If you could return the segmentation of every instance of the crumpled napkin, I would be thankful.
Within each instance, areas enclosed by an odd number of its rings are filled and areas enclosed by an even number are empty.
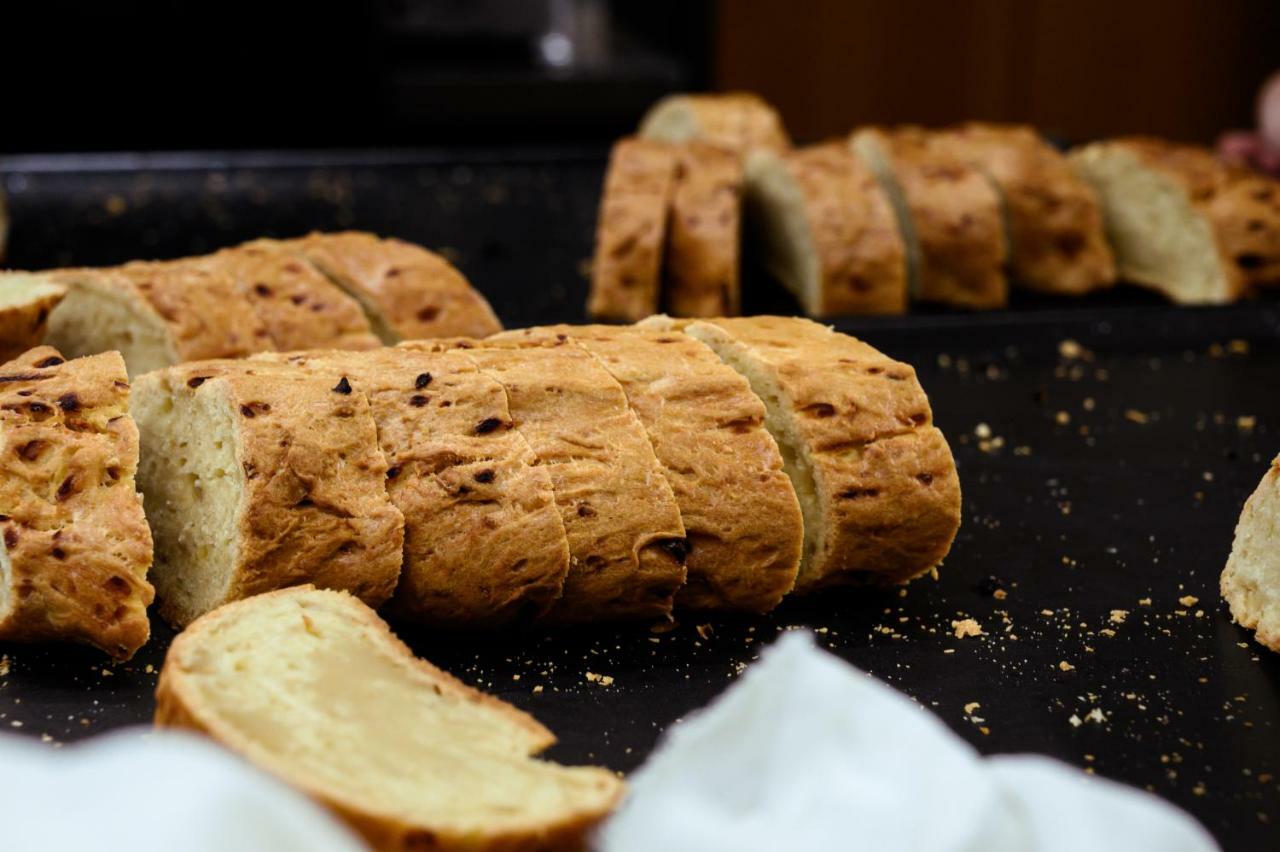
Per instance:
[[[1219,847],[1192,817],[1151,794],[1087,775],[1061,762],[1033,755],[982,757],[934,716],[884,684],[816,647],[808,633],[794,632],[783,637],[724,694],[705,709],[669,729],[658,751],[631,777],[629,797],[595,840],[601,852],[702,852],[706,850],[847,850],[933,852],[1211,852]]]
[[[317,804],[205,740],[181,733],[129,731],[106,735],[89,743],[56,750],[15,736],[0,736],[0,847],[9,852],[84,850],[117,852],[359,852],[367,848]]]

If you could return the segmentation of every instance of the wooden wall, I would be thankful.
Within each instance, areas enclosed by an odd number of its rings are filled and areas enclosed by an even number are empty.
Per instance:
[[[1269,72],[1280,67],[1280,0],[788,0],[718,0],[715,73],[718,89],[754,89],[777,105],[796,140],[808,141],[843,132],[856,124],[873,122],[941,124],[970,118],[1029,122],[1071,140],[1140,132],[1209,143],[1223,129],[1251,123],[1256,89]]]

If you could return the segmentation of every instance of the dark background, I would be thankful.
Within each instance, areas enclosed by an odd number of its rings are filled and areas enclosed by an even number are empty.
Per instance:
[[[1280,3],[1266,0],[972,0],[965,2],[846,0],[649,0],[629,3],[604,0],[384,0],[319,3],[42,0],[0,3],[0,152],[255,148],[416,147],[444,144],[603,143],[632,128],[645,107],[666,91],[748,87],[776,102],[797,140],[814,140],[868,121],[941,123],[973,118],[1028,121],[1069,140],[1140,131],[1208,143],[1224,128],[1250,124],[1254,94],[1267,73],[1280,66]],[[566,32],[576,46],[573,62],[559,66],[542,58],[541,37],[553,30]]]

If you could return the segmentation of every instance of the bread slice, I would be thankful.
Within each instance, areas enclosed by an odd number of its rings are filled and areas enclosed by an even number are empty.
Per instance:
[[[801,592],[831,584],[863,581],[902,582],[935,568],[949,550],[960,523],[960,489],[954,461],[944,436],[933,426],[930,406],[911,366],[891,359],[861,341],[801,318],[760,317],[679,322],[657,316],[643,325],[653,328],[679,329],[710,346],[720,358],[746,377],[767,408],[765,424],[777,442],[803,511],[805,543],[795,591]]]
[[[830,142],[781,155],[757,149],[746,163],[746,212],[748,227],[761,248],[764,266],[796,296],[805,312],[812,316],[851,314],[894,314],[906,311],[908,290],[905,246],[889,200],[870,169],[853,155],[845,142]]]
[[[1233,169],[1224,184],[1209,203],[1209,217],[1214,223],[1221,248],[1240,271],[1246,292],[1251,293],[1258,289],[1280,286],[1280,182],[1266,175]]]
[[[1280,652],[1280,457],[1277,457],[1244,507],[1235,531],[1233,546],[1220,581],[1222,597],[1228,602],[1233,619],[1242,626],[1255,631],[1255,640],[1274,651]]]
[[[907,249],[909,289],[914,299],[968,308],[988,309],[1004,307],[1008,300],[1008,282],[1003,269],[1008,255],[999,195],[980,171],[938,146],[926,131],[911,126],[893,129],[865,128],[855,132],[849,142],[874,172],[892,202]]]
[[[730,92],[719,94],[677,94],[660,99],[644,116],[638,134],[645,138],[673,142],[703,140],[743,155],[759,148],[783,154],[792,145],[777,111],[757,95],[745,92]]]
[[[48,341],[72,358],[114,350],[121,352],[132,377],[184,361],[217,358],[234,358],[274,348],[268,330],[231,275],[186,262],[136,262],[113,268],[56,270],[46,275],[68,288],[67,296],[50,316]]]
[[[11,641],[69,641],[90,644],[119,659],[129,659],[149,638],[148,608],[154,593],[146,578],[152,555],[152,541],[134,481],[139,449],[138,430],[129,415],[130,390],[122,358],[115,352],[67,361],[52,347],[39,347],[0,367],[0,639]]]
[[[705,143],[690,141],[679,149],[676,185],[671,204],[670,231],[666,252],[665,299],[668,312],[677,316],[732,316],[740,313],[740,282],[739,278],[743,169],[740,157],[732,152]]]
[[[1249,199],[1253,188],[1271,189],[1260,177],[1233,189],[1238,177],[1207,149],[1138,137],[1091,144],[1073,152],[1070,160],[1080,175],[1095,187],[1104,203],[1108,232],[1115,247],[1123,278],[1156,289],[1174,301],[1191,304],[1229,303],[1242,296],[1258,271],[1274,269],[1277,248],[1264,240],[1260,251],[1258,236],[1275,235],[1280,222],[1269,198],[1261,202]]]
[[[1094,190],[1074,174],[1065,157],[1029,126],[971,123],[939,133],[937,145],[983,170],[1000,191],[1008,229],[1014,284],[1047,293],[1077,295],[1111,287],[1116,277],[1115,261],[1104,234],[1102,210]]]
[[[469,284],[466,278],[443,257],[411,243],[361,232],[314,233],[297,240],[286,241],[285,246],[302,254],[331,280],[361,303],[377,335],[389,346],[401,340],[458,336],[484,336],[501,330],[501,324],[485,298]]]
[[[66,289],[46,276],[36,273],[12,272],[0,272],[0,361],[7,361],[40,344],[46,333],[49,315],[65,295]]]
[[[263,323],[275,350],[283,351],[326,348],[350,350],[372,349],[381,345],[359,303],[284,244],[279,241],[260,239],[189,261],[230,275]]]
[[[348,594],[304,587],[266,594],[224,606],[200,619],[178,637],[168,651],[157,688],[156,724],[203,733],[331,809],[377,850],[466,850],[470,852],[536,852],[585,848],[587,833],[617,804],[624,784],[610,771],[592,767],[565,767],[534,757],[554,743],[555,736],[530,716],[463,683],[415,656],[370,609]]]
[[[477,369],[465,353],[416,351],[404,348],[362,352],[319,352],[254,356],[292,366],[295,371],[316,376],[329,388],[344,380],[367,398],[388,467],[386,485],[389,496],[405,518],[404,560],[397,591],[389,605],[397,618],[439,626],[481,626],[541,616],[559,599],[569,565],[568,544],[549,476],[518,430],[488,429],[481,424],[512,422],[503,385]]]
[[[550,340],[563,334],[594,355],[624,389],[629,403],[646,430],[655,454],[675,496],[687,535],[687,583],[676,595],[676,606],[697,609],[724,609],[763,612],[773,608],[794,585],[804,534],[799,506],[776,443],[764,427],[765,409],[746,381],[703,344],[686,335],[627,327],[565,325],[506,332],[503,336]]]
[[[386,495],[386,467],[367,400],[343,381],[335,384],[269,370],[269,364],[247,369],[245,360],[183,364],[138,378],[132,408],[142,436],[142,457],[138,476],[155,542],[154,578],[164,618],[179,626],[228,601],[300,583],[348,590],[374,606],[384,603],[397,587],[404,537],[404,519]]]
[[[676,502],[650,445],[645,429],[629,406],[623,388],[587,351],[559,340],[551,344],[508,340],[441,344],[459,346],[484,371],[502,384],[507,392],[512,421],[482,424],[485,432],[516,428],[525,438],[550,477],[566,533],[571,561],[561,599],[547,616],[562,623],[618,619],[653,620],[668,617],[676,591],[685,583],[685,531]]]
[[[590,291],[586,310],[594,318],[634,321],[657,312],[669,210],[674,189],[677,164],[677,148],[664,143],[624,137],[612,149],[600,203]]]

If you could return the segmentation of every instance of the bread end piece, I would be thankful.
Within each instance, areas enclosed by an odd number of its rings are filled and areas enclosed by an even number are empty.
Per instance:
[[[1235,531],[1233,546],[1220,580],[1221,595],[1228,603],[1233,619],[1241,626],[1255,631],[1255,640],[1274,651],[1280,652],[1280,457],[1277,457],[1244,507]]]
[[[7,361],[40,344],[43,340],[47,331],[49,316],[66,295],[66,288],[44,273],[0,272],[0,362]],[[0,258],[3,253],[3,235],[0,233]],[[0,208],[0,221],[4,212]]]
[[[414,655],[367,606],[348,594],[303,586],[231,603],[197,620],[175,640],[166,657],[157,688],[156,725],[199,731],[330,808],[378,850],[562,850],[586,848],[586,835],[619,802],[625,786],[613,773],[595,767],[565,767],[533,758],[554,742],[554,736],[529,715],[471,688]]]

